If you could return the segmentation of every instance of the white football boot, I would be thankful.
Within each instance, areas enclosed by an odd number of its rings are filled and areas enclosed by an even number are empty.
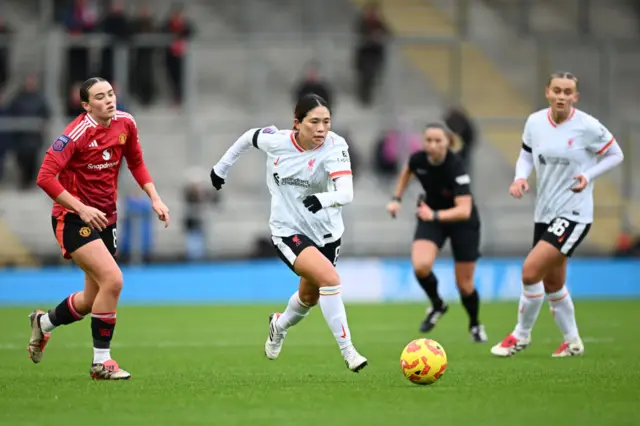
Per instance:
[[[513,334],[510,334],[498,344],[491,348],[491,353],[496,356],[505,357],[513,356],[518,352],[526,348],[531,342],[531,338],[521,339],[516,338]]]
[[[560,346],[552,355],[553,358],[576,356],[580,356],[584,354],[584,345],[582,341],[578,338],[579,339],[569,342],[563,342]]]
[[[365,368],[368,364],[368,360],[357,352],[353,346],[349,348],[344,350],[343,355],[345,363],[350,370],[356,373]]]
[[[286,330],[282,330],[278,327],[276,323],[278,318],[280,317],[281,313],[275,312],[277,313],[272,313],[269,317],[269,334],[265,344],[265,354],[269,359],[274,360],[278,357],[282,349],[283,343],[287,333]]]

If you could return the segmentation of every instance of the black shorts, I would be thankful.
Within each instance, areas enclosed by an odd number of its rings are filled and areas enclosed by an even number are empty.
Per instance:
[[[533,247],[541,240],[546,241],[558,249],[561,253],[567,257],[571,257],[575,249],[579,246],[590,230],[591,224],[578,223],[562,217],[557,217],[549,223],[534,223],[534,230]]]
[[[55,236],[62,250],[63,257],[67,260],[71,258],[70,254],[81,247],[94,240],[101,239],[111,254],[115,258],[117,245],[117,229],[116,224],[110,225],[100,232],[92,229],[75,214],[71,213],[64,213],[57,217],[52,217],[52,224]]]
[[[450,240],[453,257],[456,262],[475,262],[481,256],[480,251],[480,225],[479,221],[450,223],[436,222],[430,222],[418,220],[414,236],[414,241],[419,240],[426,240],[434,242],[440,250],[443,246],[448,238]]]
[[[315,247],[335,266],[339,257],[340,249],[341,239],[323,246],[319,247],[309,238],[301,233],[287,237],[280,237],[272,236],[272,241],[280,258],[288,265],[291,270],[295,273],[294,265],[298,255],[307,247]]]

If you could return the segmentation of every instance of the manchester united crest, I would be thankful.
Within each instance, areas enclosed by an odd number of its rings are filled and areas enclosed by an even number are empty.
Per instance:
[[[119,143],[121,144],[125,144],[127,137],[128,136],[124,133],[121,133],[119,137]]]
[[[86,238],[86,237],[90,236],[91,232],[90,228],[88,227],[82,227],[79,231],[79,233],[81,236]]]

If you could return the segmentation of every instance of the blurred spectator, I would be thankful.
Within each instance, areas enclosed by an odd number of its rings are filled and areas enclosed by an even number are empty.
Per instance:
[[[475,127],[471,119],[466,112],[460,107],[449,108],[444,115],[444,121],[447,126],[462,142],[462,146],[458,152],[465,163],[468,172],[472,174],[471,165],[472,167],[472,155],[476,142],[476,134]]]
[[[100,76],[111,82],[115,81],[114,60],[114,52],[116,48],[120,47],[124,48],[129,40],[130,32],[129,23],[124,11],[124,2],[121,0],[112,0],[109,9],[100,26],[100,30],[107,35],[111,36],[111,41],[106,44],[102,49],[101,60]]]
[[[375,159],[374,163],[375,169],[379,174],[395,176],[398,170],[399,163],[416,151],[422,149],[422,142],[421,135],[410,131],[406,131],[398,129],[389,129],[381,136],[376,145]]]
[[[66,107],[67,120],[72,121],[79,115],[85,112],[84,108],[82,106],[79,92],[82,82],[76,81],[72,85],[68,94],[67,102]]]
[[[10,149],[11,139],[11,133],[4,131],[0,131],[0,182],[2,181],[4,173],[4,168],[5,158]],[[0,119],[6,119],[8,116],[7,111],[4,104],[0,104]]]
[[[356,31],[359,38],[355,54],[355,69],[357,77],[357,93],[362,104],[368,106],[372,104],[373,100],[373,92],[376,84],[384,68],[386,47],[386,41],[390,33],[387,26],[384,22],[378,1],[370,1],[364,7],[362,15],[358,19]]]
[[[220,200],[217,191],[213,191],[209,182],[206,170],[198,168],[192,168],[186,172],[187,181],[183,189],[183,193],[185,205],[184,225],[186,240],[187,259],[191,261],[200,260],[204,259],[206,255],[207,241],[207,236],[204,224],[206,212],[206,207],[211,203],[217,204]]]
[[[75,36],[94,31],[97,21],[97,8],[95,2],[88,0],[75,0],[65,15],[64,23],[69,35]],[[74,82],[86,80],[89,76],[90,72],[89,49],[83,46],[73,46],[68,49],[67,68],[67,81],[65,87],[69,88]]]
[[[297,85],[294,91],[294,105],[303,96],[307,94],[315,94],[320,96],[327,101],[330,110],[333,106],[332,99],[332,89],[329,83],[321,78],[319,75],[319,67],[317,62],[313,61],[305,66],[304,75]]]
[[[112,88],[113,88],[116,95],[117,102],[116,103],[116,109],[122,111],[130,113],[133,113],[128,109],[127,104],[127,95],[123,94],[121,90],[119,90],[119,86],[116,82],[112,83]]]
[[[46,129],[50,116],[50,111],[45,98],[39,89],[38,77],[34,74],[30,74],[26,78],[22,88],[9,105],[8,112],[11,117],[20,118],[39,118],[43,120],[39,128],[35,128],[29,131],[20,131],[13,134],[13,143],[20,172],[20,186],[24,189],[31,187],[35,181],[38,170],[40,155],[40,151],[44,143],[46,136]]]
[[[154,101],[155,93],[155,76],[153,63],[154,55],[154,47],[137,47],[133,46],[132,50],[130,66],[130,88],[129,92],[143,105],[149,105]],[[138,9],[138,13],[131,23],[131,31],[132,35],[154,34],[156,30],[150,11],[148,4],[144,4]]]
[[[186,52],[188,39],[192,36],[193,30],[191,25],[184,13],[183,5],[176,5],[171,12],[168,20],[165,25],[165,32],[172,36],[172,41],[165,53],[165,61],[171,87],[173,91],[175,104],[182,104],[184,90],[183,83],[183,79],[184,57]]]
[[[2,44],[0,47],[0,88],[3,88],[7,82],[9,77],[9,69],[10,47],[7,45]],[[12,33],[10,29],[5,23],[0,15],[0,36],[8,36]]]
[[[614,254],[615,257],[640,257],[640,237],[634,237],[631,233],[622,231],[619,235],[616,244]]]

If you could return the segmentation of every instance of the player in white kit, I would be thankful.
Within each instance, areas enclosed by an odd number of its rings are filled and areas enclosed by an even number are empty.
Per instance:
[[[513,197],[519,198],[529,189],[527,179],[535,167],[537,180],[537,192],[534,219],[534,245],[524,262],[522,272],[523,289],[520,299],[517,324],[513,332],[490,350],[494,355],[504,357],[511,356],[525,348],[531,343],[531,332],[540,310],[546,293],[554,319],[564,336],[563,342],[552,356],[559,357],[582,355],[585,349],[576,325],[574,305],[565,284],[568,259],[587,234],[593,220],[593,187],[595,178],[623,162],[623,153],[613,136],[597,119],[582,111],[575,109],[573,105],[578,100],[577,79],[571,73],[562,72],[551,74],[545,93],[551,107],[531,114],[528,118],[524,127],[522,148],[516,166],[515,179],[508,190]]]
[[[338,259],[341,239],[344,229],[340,208],[353,200],[353,183],[347,143],[343,138],[331,131],[331,114],[324,99],[316,95],[306,95],[299,100],[294,112],[294,130],[279,130],[274,127],[256,128],[248,130],[231,146],[211,171],[212,185],[219,190],[224,183],[230,168],[242,154],[252,147],[262,150],[267,154],[267,183],[271,196],[271,213],[269,222],[273,243],[280,257],[300,278],[299,290],[292,295],[284,312],[271,314],[269,318],[269,336],[265,344],[265,355],[270,359],[276,359],[280,352],[288,329],[306,317],[313,306],[319,303],[322,312],[338,344],[348,368],[356,373],[367,365],[367,359],[359,354],[353,346],[345,309],[342,299],[340,278],[335,268]]]

